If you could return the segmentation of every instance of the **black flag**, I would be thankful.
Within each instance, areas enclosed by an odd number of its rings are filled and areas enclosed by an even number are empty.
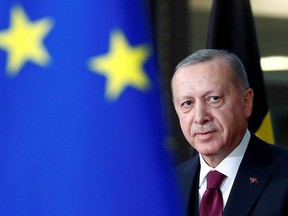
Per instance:
[[[249,129],[260,137],[271,143],[274,142],[270,115],[266,98],[265,87],[260,61],[260,57],[257,40],[256,32],[254,24],[253,16],[249,0],[214,0],[210,17],[210,23],[208,37],[207,48],[218,49],[223,49],[235,53],[241,60],[245,67],[247,73],[250,86],[254,91],[254,106],[252,114],[249,120]]]

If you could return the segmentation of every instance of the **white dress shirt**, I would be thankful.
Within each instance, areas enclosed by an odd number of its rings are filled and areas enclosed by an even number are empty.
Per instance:
[[[248,145],[251,135],[249,131],[247,130],[241,142],[223,161],[215,168],[210,167],[204,160],[201,155],[199,155],[201,168],[200,167],[199,186],[199,206],[201,201],[201,200],[207,186],[207,179],[206,177],[209,171],[214,170],[216,170],[227,176],[224,180],[220,188],[223,198],[223,208],[225,207],[234,181],[241,162]]]

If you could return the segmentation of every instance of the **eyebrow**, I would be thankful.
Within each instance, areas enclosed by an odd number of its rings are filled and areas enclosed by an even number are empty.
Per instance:
[[[216,88],[218,87],[211,89],[206,90],[208,91],[203,91],[200,96],[201,98],[205,98],[208,95],[217,95],[215,94],[219,95],[224,93],[220,91],[220,88]],[[178,102],[179,100],[181,101],[186,100],[190,100],[196,97],[194,96],[192,96],[188,91],[188,93],[180,94],[179,98],[178,96]],[[175,100],[174,95],[172,95],[173,99],[174,102]]]

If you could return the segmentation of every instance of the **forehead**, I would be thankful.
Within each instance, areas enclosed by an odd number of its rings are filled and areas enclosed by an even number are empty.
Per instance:
[[[198,91],[205,90],[205,91],[222,88],[227,88],[232,84],[231,80],[231,68],[227,61],[222,59],[214,59],[209,61],[204,62],[200,62],[192,65],[182,67],[178,69],[175,73],[173,78],[172,83],[173,92],[178,91],[184,91],[188,89]]]
[[[194,81],[192,82],[200,81],[205,82],[203,81],[210,82],[219,82],[219,84],[223,82],[226,83],[230,80],[231,81],[232,76],[231,67],[229,63],[224,59],[217,58],[209,61],[201,62],[195,64],[182,67],[178,69],[175,73],[172,82],[172,86],[174,82],[183,81],[181,82],[190,81]]]

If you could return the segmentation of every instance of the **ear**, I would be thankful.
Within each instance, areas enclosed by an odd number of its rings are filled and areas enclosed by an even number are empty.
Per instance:
[[[247,88],[244,93],[244,100],[245,112],[246,118],[250,117],[250,116],[252,112],[253,106],[253,101],[254,93],[253,89],[249,88]]]

